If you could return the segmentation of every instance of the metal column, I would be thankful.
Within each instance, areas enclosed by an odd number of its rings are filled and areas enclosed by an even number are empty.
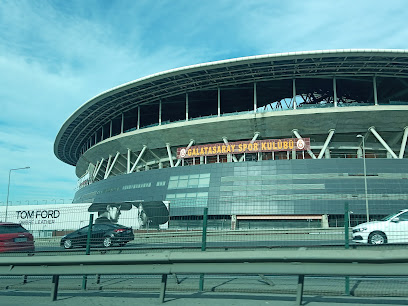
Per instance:
[[[317,158],[317,159],[321,159],[325,153],[327,146],[328,146],[335,131],[334,129],[330,129],[329,132],[329,133],[325,142]]]
[[[230,156],[229,158],[231,162],[231,157],[234,162],[238,162],[238,161],[234,154],[227,154],[227,159],[229,155]],[[228,145],[228,141],[226,137],[224,137],[222,138],[225,144]]]
[[[191,138],[190,142],[186,148],[186,153],[194,143],[194,140],[192,139]],[[179,166],[180,163],[182,159],[179,159],[175,165],[173,166],[175,167]]]
[[[220,97],[221,99],[220,94],[220,88],[218,88],[217,90],[217,94],[218,110],[218,116],[219,118],[221,114],[220,107],[220,102],[221,104]]]
[[[375,127],[370,127],[368,130],[373,134],[384,147],[390,154],[393,158],[398,158],[397,156],[378,133],[375,129]]]
[[[147,147],[148,146],[144,145],[140,153],[135,162],[130,171],[130,173],[132,173],[141,159],[142,156],[147,148]]]
[[[166,146],[169,159],[170,165],[172,167],[174,167],[174,164],[172,155],[170,147],[170,144],[168,143],[166,143]]]
[[[160,98],[159,103],[159,125],[161,125],[162,117],[162,101]]]
[[[408,131],[408,126],[404,128],[404,132],[403,136],[400,150],[399,154],[399,158],[402,159],[404,155],[405,151],[406,143],[407,143]]]
[[[128,147],[127,156],[127,173],[130,173],[130,159],[131,151]]]
[[[137,122],[137,129],[140,129],[140,106],[138,106]]]
[[[293,101],[293,109],[296,109],[297,108],[296,97],[296,79],[293,79],[292,81],[292,85]]]
[[[254,98],[253,96],[254,102],[254,113],[258,112],[257,111],[257,84],[258,83],[254,82]]]
[[[333,77],[333,93],[334,107],[337,107],[337,96],[336,81],[336,77]]]
[[[378,105],[377,87],[376,76],[373,76],[373,89],[374,101],[374,105]]]
[[[293,129],[292,132],[298,139],[301,139],[302,138],[298,132],[298,130],[297,129]],[[307,149],[308,154],[313,158],[311,159],[316,159],[316,157],[313,152],[309,149],[308,151]]]
[[[124,113],[122,113],[121,126],[121,134],[123,134],[124,130]]]
[[[186,93],[186,121],[190,120],[189,119],[189,104],[188,93]]]

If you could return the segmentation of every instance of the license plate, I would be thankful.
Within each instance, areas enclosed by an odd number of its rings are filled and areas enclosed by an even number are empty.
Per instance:
[[[15,238],[14,241],[17,242],[27,242],[27,238],[25,237],[21,238]]]

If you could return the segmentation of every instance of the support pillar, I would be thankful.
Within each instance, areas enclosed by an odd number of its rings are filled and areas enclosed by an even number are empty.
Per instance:
[[[374,105],[378,105],[377,87],[376,76],[373,76],[373,91],[374,101]]]
[[[257,84],[258,83],[254,82],[254,98],[253,96],[254,104],[254,113],[258,112],[257,111]]]
[[[408,133],[408,127],[407,125],[404,129],[404,133],[402,139],[401,146],[399,154],[399,158],[402,159],[404,155],[407,141]]]
[[[295,109],[295,111],[297,107],[296,98],[296,79],[293,79],[292,82],[292,87],[293,103],[293,109]]]
[[[122,113],[121,124],[121,134],[123,134],[124,130],[124,113]]]
[[[301,139],[302,138],[298,132],[298,130],[297,129],[293,129],[292,132],[298,139]],[[307,149],[308,154],[313,158],[311,159],[316,159],[316,157],[313,152],[309,149],[308,151]]]
[[[337,104],[337,94],[336,81],[336,77],[333,77],[333,93],[334,107],[335,107],[339,106]]]
[[[375,129],[375,127],[371,127],[368,129],[377,139],[384,147],[387,151],[392,157],[393,158],[398,158],[397,156],[378,133]]]
[[[137,129],[140,129],[140,106],[138,106],[137,122]]]
[[[321,159],[325,153],[326,150],[330,142],[335,131],[334,129],[330,129],[329,132],[329,133],[323,146],[318,156],[318,159]]]
[[[186,121],[190,120],[189,119],[189,104],[188,93],[186,93]]]
[[[159,121],[159,125],[161,125],[162,119],[162,101],[160,98],[159,103],[159,119],[158,117]]]
[[[127,173],[130,173],[130,161],[131,151],[128,147],[127,154]]]
[[[141,160],[142,156],[146,150],[148,148],[146,147],[148,146],[144,145],[140,153],[135,162],[130,171],[131,174],[135,169],[140,160]]]
[[[170,144],[168,143],[166,143],[166,146],[169,159],[170,165],[172,167],[174,167],[174,164],[172,155],[170,147]]]
[[[220,105],[221,101],[220,100],[221,96],[220,95],[220,88],[217,89],[217,93],[218,109],[218,116],[219,118],[221,114]]]

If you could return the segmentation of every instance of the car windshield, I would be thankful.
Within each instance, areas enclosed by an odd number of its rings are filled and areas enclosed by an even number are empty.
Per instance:
[[[12,224],[8,225],[8,224],[6,225],[1,225],[0,228],[0,234],[4,234],[17,233],[26,232],[27,230],[20,225],[16,224],[17,225]]]
[[[382,221],[386,221],[390,220],[401,213],[402,212],[398,212],[398,213],[391,214],[387,216],[380,220]]]

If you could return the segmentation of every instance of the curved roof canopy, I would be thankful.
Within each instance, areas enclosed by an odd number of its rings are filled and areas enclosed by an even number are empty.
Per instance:
[[[363,77],[373,76],[384,77],[408,78],[408,50],[359,49],[351,50],[333,50],[285,53],[238,58],[201,64],[179,68],[155,74],[127,83],[104,92],[86,102],[71,115],[62,126],[56,138],[54,146],[54,153],[61,160],[74,166],[80,157],[80,150],[84,143],[104,124],[126,111],[137,106],[152,103],[164,98],[188,92],[221,88],[235,84],[301,78]]]

